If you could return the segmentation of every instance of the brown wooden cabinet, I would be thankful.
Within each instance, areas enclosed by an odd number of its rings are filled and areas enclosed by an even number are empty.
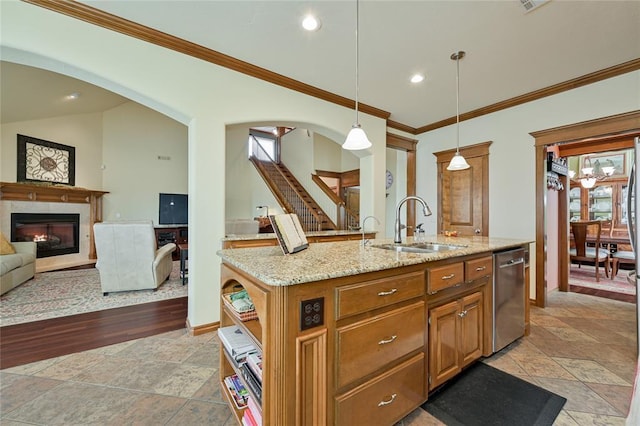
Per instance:
[[[481,291],[476,291],[470,294],[460,298],[429,309],[429,391],[434,389],[456,375],[466,366],[481,357],[483,352],[483,296]]]
[[[221,296],[245,288],[254,302],[258,319],[242,322],[222,302],[220,327],[237,324],[252,338],[263,357],[262,407],[263,424],[292,425],[330,424],[335,425],[370,424],[393,425],[427,400],[431,389],[456,375],[465,366],[481,357],[491,337],[490,307],[492,267],[491,254],[484,253],[295,285],[268,285],[224,261],[221,270]],[[235,408],[223,385],[224,377],[239,373],[238,368],[221,347],[220,356],[220,385],[238,424],[242,422],[243,413]],[[304,326],[304,309],[310,302],[322,304],[317,323],[309,328]],[[427,294],[428,282],[435,279],[451,284]],[[429,372],[433,375],[432,386],[428,382]]]
[[[613,220],[613,237],[628,238],[627,219],[627,188],[628,184],[627,179],[608,179],[597,183],[593,188],[584,188],[578,183],[571,184],[569,195],[569,215],[570,221],[581,220]]]
[[[179,244],[188,244],[188,227],[184,226],[179,227],[155,227],[156,242],[158,248],[170,243],[176,244],[176,250],[172,254],[172,258],[174,261],[180,259],[180,251]]]

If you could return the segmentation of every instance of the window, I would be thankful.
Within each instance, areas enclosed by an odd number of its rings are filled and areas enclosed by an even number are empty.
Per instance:
[[[249,157],[254,157],[260,160],[271,160],[275,162],[279,162],[279,159],[277,147],[277,138],[271,138],[260,135],[255,135],[250,133],[248,144],[248,153]]]

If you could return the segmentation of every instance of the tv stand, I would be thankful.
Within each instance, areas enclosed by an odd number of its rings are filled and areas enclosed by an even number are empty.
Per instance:
[[[155,231],[157,246],[158,248],[170,243],[176,244],[176,249],[172,254],[172,260],[180,260],[180,251],[179,244],[188,244],[188,225],[160,225],[154,227]]]

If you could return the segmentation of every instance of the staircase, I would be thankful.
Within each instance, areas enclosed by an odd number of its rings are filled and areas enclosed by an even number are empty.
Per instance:
[[[280,205],[283,210],[287,213],[294,213],[298,215],[302,226],[305,231],[315,231],[336,230],[337,227],[330,218],[320,207],[284,164],[280,163],[275,163],[264,151],[260,145],[254,141],[256,148],[250,159]]]

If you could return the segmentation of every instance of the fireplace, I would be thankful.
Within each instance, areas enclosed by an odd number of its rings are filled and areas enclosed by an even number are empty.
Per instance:
[[[76,253],[80,253],[79,230],[80,214],[31,213],[11,213],[11,241],[35,241],[37,244],[37,258],[41,258]]]

